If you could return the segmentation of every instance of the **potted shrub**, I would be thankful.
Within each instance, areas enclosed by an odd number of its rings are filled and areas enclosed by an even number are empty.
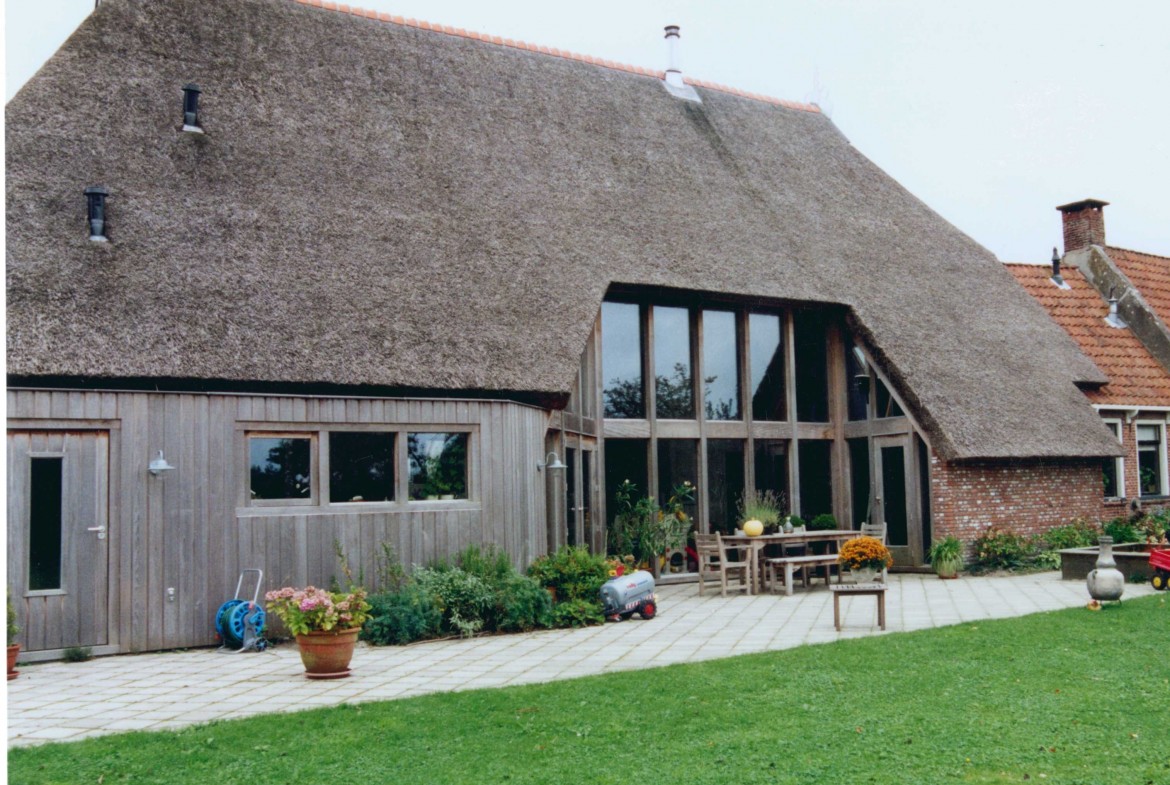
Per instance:
[[[371,606],[366,600],[366,591],[359,587],[336,593],[310,586],[303,589],[287,587],[268,592],[265,596],[269,611],[279,617],[290,632],[295,635],[307,678],[314,679],[342,678],[350,675],[349,665],[359,633],[368,616]]]
[[[13,680],[20,674],[15,666],[20,649],[20,645],[15,638],[21,632],[17,622],[16,612],[9,595],[7,599],[7,680]]]
[[[856,583],[867,583],[872,581],[876,575],[893,564],[893,559],[887,547],[878,538],[862,536],[846,541],[841,547],[837,562],[843,567],[848,567]]]
[[[948,536],[934,542],[930,548],[929,557],[936,574],[942,579],[958,578],[958,573],[963,565],[963,561],[961,544],[958,539],[952,536]]]
[[[773,491],[755,492],[745,495],[740,499],[738,521],[743,530],[750,535],[747,524],[752,521],[758,521],[762,526],[763,531],[773,531],[778,528],[780,521],[780,503]]]

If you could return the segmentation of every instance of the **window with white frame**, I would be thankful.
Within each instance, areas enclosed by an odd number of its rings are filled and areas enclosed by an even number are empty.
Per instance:
[[[1124,478],[1124,458],[1119,456],[1114,458],[1106,458],[1103,464],[1103,493],[1106,498],[1121,498],[1125,497]],[[1122,424],[1120,419],[1106,419],[1103,421],[1120,443],[1124,444]]]
[[[1166,496],[1170,491],[1167,487],[1167,462],[1165,436],[1165,423],[1161,422],[1138,421],[1136,425],[1138,456],[1138,469],[1140,496]]]

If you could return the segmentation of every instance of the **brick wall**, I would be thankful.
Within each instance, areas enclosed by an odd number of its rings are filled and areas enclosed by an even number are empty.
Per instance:
[[[1103,213],[1103,208],[1096,206],[1084,206],[1079,209],[1062,212],[1064,247],[1066,253],[1084,248],[1092,244],[1104,246],[1105,242],[1105,231]]]
[[[1125,502],[1114,503],[1122,512],[1108,512],[1102,496],[1100,461],[1040,460],[961,464],[945,464],[932,454],[931,463],[932,519],[935,538],[952,535],[969,544],[991,525],[998,525],[1026,535],[1036,534],[1079,517],[1095,520],[1124,513]]]

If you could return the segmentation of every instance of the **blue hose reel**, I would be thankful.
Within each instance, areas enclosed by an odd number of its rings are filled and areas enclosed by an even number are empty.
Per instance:
[[[267,646],[267,642],[263,635],[266,617],[265,611],[258,601],[263,572],[258,569],[246,569],[241,572],[236,591],[236,597],[222,604],[215,614],[215,629],[218,637],[223,643],[219,651],[238,652],[248,650],[263,651]],[[256,573],[256,584],[253,599],[249,601],[240,597],[244,576],[249,573]]]

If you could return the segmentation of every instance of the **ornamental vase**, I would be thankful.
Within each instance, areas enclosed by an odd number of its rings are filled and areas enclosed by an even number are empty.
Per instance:
[[[870,568],[855,568],[850,570],[850,574],[854,583],[860,584],[873,583],[879,571]]]
[[[1101,536],[1099,540],[1099,555],[1094,570],[1090,571],[1087,577],[1087,587],[1091,597],[1099,601],[1119,601],[1124,591],[1124,576],[1117,568],[1112,553],[1113,538],[1109,536]]]
[[[348,677],[351,673],[349,666],[360,631],[360,627],[340,630],[318,631],[296,635],[301,658],[306,671],[305,676],[310,679],[332,679]]]

